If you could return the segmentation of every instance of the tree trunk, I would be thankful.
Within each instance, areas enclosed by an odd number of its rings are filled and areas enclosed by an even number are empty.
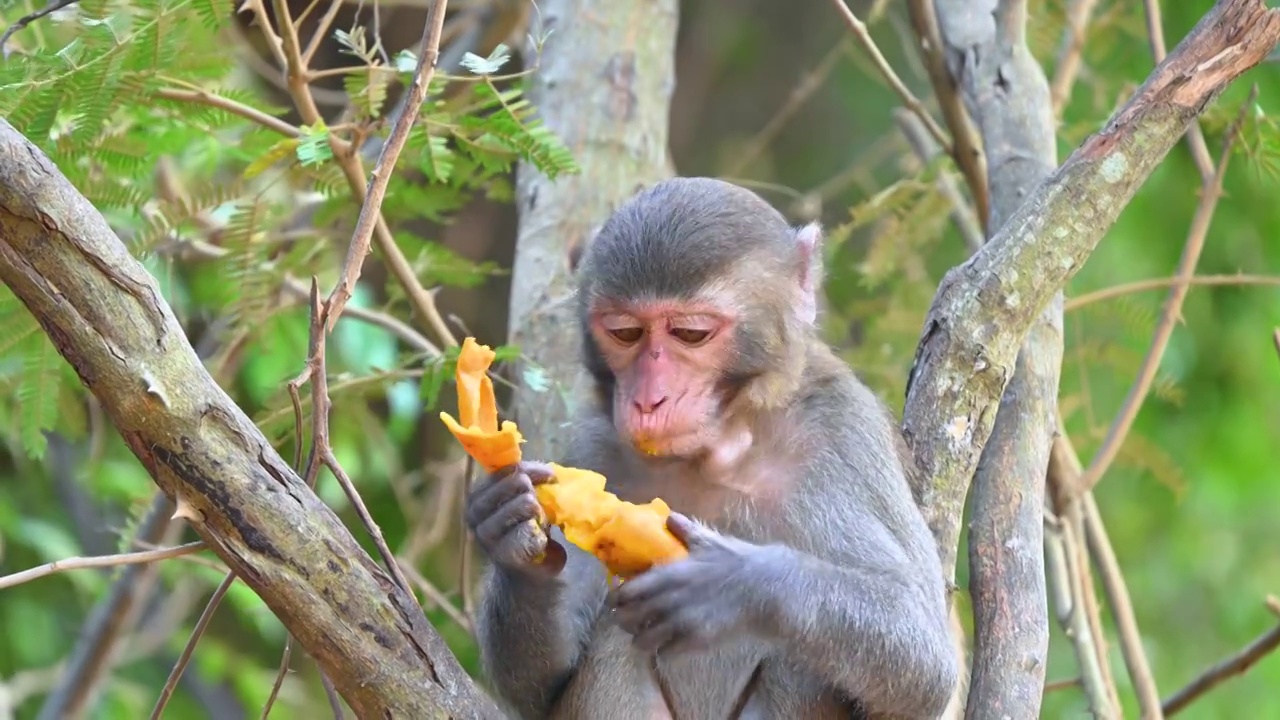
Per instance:
[[[576,258],[617,205],[640,188],[670,176],[668,141],[670,100],[675,84],[674,69],[678,0],[548,0],[540,5],[546,31],[551,31],[527,93],[548,127],[572,150],[582,172],[552,181],[524,163],[518,168],[517,199],[519,227],[513,271],[510,313],[510,338],[524,353],[524,373],[540,372],[551,382],[549,391],[538,393],[522,382],[515,415],[528,442],[523,453],[533,459],[555,460],[563,453],[572,404],[589,394],[581,369],[579,333],[571,259]],[[535,63],[531,47],[529,64]]]
[[[1060,290],[1032,326],[1019,350],[1013,376],[1003,394],[990,438],[981,456],[973,482],[969,544],[970,588],[974,618],[973,665],[965,717],[1039,717],[1050,642],[1043,548],[1043,510],[1046,471],[1057,420],[1057,399],[1063,352],[1063,299]],[[938,26],[947,63],[982,139],[988,171],[987,184],[991,213],[987,223],[989,236],[1017,210],[1029,192],[1051,174],[1057,164],[1055,125],[1047,78],[1026,44],[1027,9],[1025,0],[1001,0],[993,24],[990,12],[953,0],[937,0]]]

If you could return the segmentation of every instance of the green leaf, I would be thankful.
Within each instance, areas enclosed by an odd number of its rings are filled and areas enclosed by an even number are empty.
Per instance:
[[[31,458],[42,459],[47,445],[45,430],[52,430],[56,427],[59,391],[59,376],[57,363],[63,362],[44,333],[35,333],[25,345],[23,371],[17,392],[21,421],[21,440],[23,448]]]
[[[329,131],[322,119],[314,126],[301,126],[302,134],[298,141],[295,154],[303,166],[316,166],[326,163],[332,159],[332,151],[329,141]]]

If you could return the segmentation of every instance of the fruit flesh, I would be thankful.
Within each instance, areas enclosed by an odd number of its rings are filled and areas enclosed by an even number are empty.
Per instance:
[[[549,524],[560,526],[568,541],[597,557],[615,577],[630,578],[657,564],[687,556],[687,548],[666,529],[666,521],[671,509],[660,498],[640,505],[621,500],[605,489],[606,477],[592,471],[551,464],[554,478],[535,487],[535,493]],[[470,336],[463,341],[457,364],[458,420],[445,412],[440,413],[441,420],[468,453],[489,473],[518,463],[521,458],[520,444],[524,441],[515,423],[510,421],[498,422],[492,382],[486,373],[496,354],[488,346],[480,345]]]

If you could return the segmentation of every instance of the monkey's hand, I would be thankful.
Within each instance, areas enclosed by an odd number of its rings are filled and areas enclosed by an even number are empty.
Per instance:
[[[690,549],[687,558],[658,565],[627,581],[612,593],[613,614],[620,626],[632,635],[636,648],[649,653],[704,650],[734,633],[765,628],[771,602],[770,591],[776,584],[769,577],[786,566],[778,555],[781,548],[757,545],[725,535],[674,511],[667,520],[667,528]]]
[[[541,531],[539,525],[543,520],[542,509],[534,493],[534,486],[549,481],[554,475],[545,463],[521,462],[515,465],[500,469],[480,482],[469,494],[466,503],[465,519],[481,548],[493,563],[502,569],[533,578],[549,578],[559,574],[566,564],[565,548]]]

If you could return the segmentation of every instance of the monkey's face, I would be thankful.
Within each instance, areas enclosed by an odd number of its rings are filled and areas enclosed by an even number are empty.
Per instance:
[[[734,319],[711,304],[680,301],[604,304],[590,314],[590,332],[614,375],[613,419],[620,436],[643,453],[653,456],[689,457],[708,448],[716,437],[716,421],[721,401],[718,382],[732,353]]]

